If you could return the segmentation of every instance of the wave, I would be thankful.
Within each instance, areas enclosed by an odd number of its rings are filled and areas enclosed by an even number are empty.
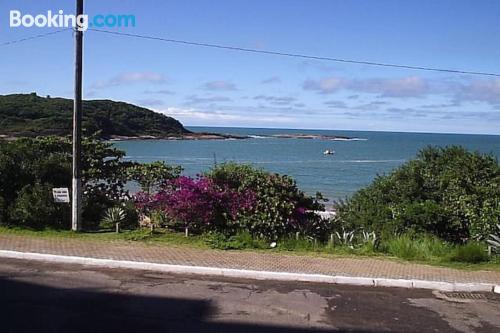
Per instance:
[[[260,139],[266,139],[271,138],[273,137],[261,135],[248,135],[249,138]]]
[[[334,141],[368,141],[368,139],[364,138],[334,138],[330,140]]]
[[[385,160],[338,160],[335,162],[346,163],[394,163],[398,162],[399,163],[407,161],[404,159],[387,159]]]

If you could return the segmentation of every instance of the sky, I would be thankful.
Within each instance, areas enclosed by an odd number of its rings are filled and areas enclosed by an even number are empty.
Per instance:
[[[256,54],[138,39],[87,31],[84,35],[84,98],[118,100],[140,105],[176,118],[188,126],[215,126],[459,133],[500,134],[500,77],[429,72]],[[136,27],[106,28],[111,31],[249,48],[357,60],[500,73],[500,1],[476,0],[361,1],[357,0],[206,0],[200,1],[162,0],[86,0],[85,7],[86,14],[130,14],[136,16]],[[72,31],[65,32],[0,47],[0,94],[35,92],[39,94],[72,98],[74,51]],[[0,43],[57,30],[57,28],[9,28],[9,11],[15,9],[34,15],[62,9],[66,13],[74,12],[74,0],[1,0],[0,5]]]

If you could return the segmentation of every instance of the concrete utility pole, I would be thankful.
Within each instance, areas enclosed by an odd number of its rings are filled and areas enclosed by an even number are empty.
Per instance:
[[[82,202],[81,169],[81,152],[82,96],[82,74],[83,32],[78,25],[79,19],[76,20],[75,39],[75,75],[74,98],[73,122],[72,171],[72,230],[77,231],[81,230],[81,208]],[[83,0],[76,0],[76,18],[83,16]]]

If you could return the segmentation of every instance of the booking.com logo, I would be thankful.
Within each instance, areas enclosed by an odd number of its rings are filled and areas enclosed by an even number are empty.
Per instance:
[[[56,14],[49,10],[48,10],[46,14],[30,15],[32,14],[23,14],[18,10],[10,10],[10,27],[33,27],[33,26],[42,28],[46,27],[67,28],[75,28],[81,31],[85,31],[90,27],[102,28],[103,27],[109,28],[120,27],[135,27],[136,23],[136,19],[135,15],[125,14],[110,14],[104,15],[100,14],[92,16],[89,20],[89,15],[85,15],[64,14],[63,10],[59,10]]]

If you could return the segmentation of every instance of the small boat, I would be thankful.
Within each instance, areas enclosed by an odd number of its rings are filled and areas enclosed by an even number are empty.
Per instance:
[[[336,152],[332,149],[328,149],[324,151],[323,154],[326,155],[332,155]]]

